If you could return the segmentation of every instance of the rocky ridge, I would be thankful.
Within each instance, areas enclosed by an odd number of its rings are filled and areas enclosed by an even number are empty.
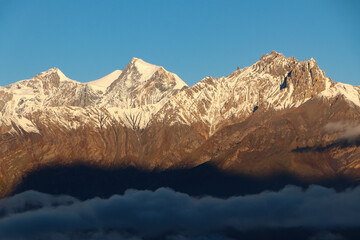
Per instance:
[[[360,118],[360,87],[334,82],[320,69],[314,59],[300,62],[293,57],[287,58],[280,53],[273,51],[251,66],[235,71],[227,77],[216,78],[208,77],[189,88],[176,74],[168,72],[164,68],[147,63],[134,57],[123,71],[117,70],[102,79],[86,83],[82,83],[69,79],[58,68],[53,68],[34,77],[0,88],[0,142],[3,147],[0,151],[0,191],[2,195],[9,193],[26,173],[46,165],[83,163],[105,167],[119,167],[134,166],[142,169],[192,167],[209,161],[222,169],[258,176],[284,172],[307,178],[329,177],[341,174],[355,178],[360,177],[360,151],[357,137],[351,140],[341,138],[344,129],[325,130],[328,123],[350,122],[356,127]]]

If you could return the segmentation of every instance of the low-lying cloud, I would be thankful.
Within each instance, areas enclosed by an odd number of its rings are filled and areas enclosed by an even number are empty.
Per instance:
[[[266,228],[286,228],[299,227],[324,229],[335,228],[347,228],[360,227],[360,187],[340,192],[319,186],[311,186],[305,191],[298,187],[288,186],[278,192],[264,192],[259,194],[223,199],[209,197],[197,198],[165,188],[161,188],[155,191],[145,191],[129,190],[123,195],[115,195],[107,199],[96,198],[85,201],[80,201],[68,196],[53,196],[32,191],[25,192],[0,201],[0,211],[3,215],[0,219],[0,239],[29,239],[33,238],[44,239],[140,239],[165,235],[167,240],[176,239],[232,239],[220,234],[222,230],[231,228],[242,231]]]
[[[339,121],[337,122],[332,122],[327,124],[324,129],[327,132],[340,132],[340,134],[338,138],[339,140],[343,140],[354,141],[360,138],[360,123],[358,122],[343,121]]]
[[[71,205],[76,202],[80,202],[76,198],[69,196],[64,195],[56,196],[49,195],[34,191],[27,191],[20,194],[15,195],[11,197],[0,200],[0,220],[4,217],[8,217],[9,215],[13,215],[17,213],[21,213],[34,210],[41,209],[45,209],[54,207],[61,206]]]

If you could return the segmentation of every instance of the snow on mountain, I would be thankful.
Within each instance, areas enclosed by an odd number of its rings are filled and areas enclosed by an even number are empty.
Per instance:
[[[175,74],[168,72],[162,67],[157,66],[147,63],[142,60],[134,57],[131,61],[120,75],[119,78],[110,85],[101,101],[100,105],[106,107],[110,106],[124,108],[136,108],[144,105],[155,104],[168,95],[168,90],[178,90],[187,85]]]
[[[141,59],[137,58],[133,58],[131,62],[134,66],[132,67],[136,68],[141,75],[139,79],[138,80],[139,82],[143,82],[149,79],[160,67],[146,62]],[[129,78],[126,82],[127,87],[131,87],[132,84]]]
[[[208,77],[191,87],[174,96],[164,107],[158,114],[158,120],[167,119],[172,123],[180,122],[184,124],[190,124],[194,122],[202,122],[210,128],[210,135],[225,123],[229,123],[246,118],[258,109],[271,109],[279,110],[299,106],[317,94],[324,90],[329,88],[333,84],[331,80],[326,77],[324,72],[320,70],[314,59],[300,62],[292,57],[287,59],[281,54],[274,51],[270,54],[265,55],[257,62],[252,66],[237,70],[227,77],[216,78]]]
[[[93,104],[100,96],[85,84],[72,80],[67,77],[57,68],[53,68],[41,73],[31,79],[20,81],[2,88],[0,91],[0,117],[2,124],[11,130],[10,133],[15,131],[13,126],[21,126],[26,132],[36,132],[36,126],[27,119],[29,115],[35,112],[44,110],[47,108],[55,108],[65,106],[74,106],[85,107]]]
[[[59,69],[53,68],[39,74],[31,79],[21,81],[0,89],[0,116],[3,125],[11,128],[12,122],[20,123],[25,121],[26,117],[30,117],[35,112],[43,111],[43,121],[51,123],[45,118],[51,118],[59,122],[60,125],[70,127],[64,119],[70,118],[68,111],[70,108],[76,114],[85,110],[88,114],[80,114],[83,120],[87,121],[89,117],[96,122],[98,111],[105,112],[121,123],[133,128],[143,128],[147,125],[151,118],[166,102],[170,98],[178,91],[187,85],[175,74],[168,72],[162,67],[153,65],[137,58],[133,58],[124,71],[117,70],[100,79],[86,83],[82,83],[72,80],[64,75]],[[37,127],[28,121],[24,128],[25,130],[34,132]],[[88,107],[98,109],[95,111],[90,111]],[[75,126],[80,125],[76,122]]]
[[[39,108],[46,106],[52,107],[63,106],[84,106],[89,105],[90,99],[98,97],[95,92],[91,91],[85,84],[69,79],[57,68],[53,68],[45,72],[39,74],[33,78],[28,80],[24,80],[10,85],[4,88],[4,91],[11,95],[11,97],[6,103],[4,107],[1,111],[12,112],[19,114],[31,112]]]
[[[325,90],[319,94],[319,97],[334,98],[340,95],[344,96],[345,99],[349,102],[355,105],[360,107],[360,87],[358,86],[353,86],[349,84],[339,83],[337,83],[332,87]]]
[[[61,81],[77,82],[69,78],[63,74],[61,70],[55,67],[43,72],[42,72],[36,76],[34,78],[42,80],[45,79],[51,78],[53,76],[58,76],[58,80]]]
[[[131,61],[117,79],[108,87],[106,92],[97,106],[107,108],[107,110],[113,114],[115,118],[133,128],[144,128],[149,122],[154,114],[161,109],[164,104],[181,89],[188,86],[176,74],[168,72],[162,67],[150,64],[138,58],[133,58]]]
[[[340,83],[335,84],[331,79],[327,78],[314,59],[300,62],[293,57],[287,58],[280,53],[274,52],[265,55],[252,66],[237,70],[226,77],[217,78],[207,77],[190,88],[176,74],[166,71],[163,67],[154,65],[137,58],[133,58],[123,71],[117,70],[102,78],[86,83],[82,83],[69,79],[56,67],[43,72],[31,79],[22,81],[0,88],[0,117],[2,124],[8,129],[14,129],[13,125],[20,126],[27,131],[36,132],[36,125],[30,120],[37,111],[43,122],[47,122],[53,124],[57,121],[61,125],[69,128],[80,127],[82,121],[86,124],[98,125],[97,118],[100,112],[123,125],[135,129],[143,129],[153,121],[184,124],[201,123],[208,127],[210,135],[225,125],[244,120],[256,111],[273,109],[277,111],[288,108],[298,107],[310,99],[316,96],[332,98],[341,94],[350,102],[360,107],[360,91],[358,87]]]
[[[106,90],[109,85],[114,81],[119,78],[119,77],[122,72],[121,70],[115,70],[115,71],[101,78],[87,83],[87,85],[91,86],[94,89],[103,93],[105,93]]]
[[[208,77],[189,88],[176,74],[168,72],[162,67],[147,63],[134,57],[123,71],[117,70],[101,79],[86,83],[82,83],[69,79],[58,68],[52,68],[30,79],[17,82],[0,89],[0,195],[10,194],[25,175],[44,166],[82,164],[105,167],[123,167],[130,166],[147,170],[190,167],[209,162],[222,169],[252,176],[269,176],[275,173],[289,173],[309,179],[320,177],[349,176],[360,180],[359,165],[360,151],[356,142],[339,142],[342,133],[323,131],[327,124],[342,121],[357,124],[360,114],[360,87],[341,83],[335,84],[319,67],[314,59],[299,61],[293,57],[287,58],[276,51],[265,55],[251,66],[236,70],[228,76],[219,78]]]

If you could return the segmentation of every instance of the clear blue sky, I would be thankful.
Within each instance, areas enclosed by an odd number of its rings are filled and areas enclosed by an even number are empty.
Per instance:
[[[326,0],[285,1],[191,0],[165,0],[161,1],[139,0],[120,1],[115,0],[81,1],[39,0],[0,0],[0,85],[3,86],[19,80],[30,78],[52,67],[58,67],[70,78],[83,82],[97,79],[117,69],[124,69],[133,56],[154,64],[163,66],[168,70],[177,74],[191,86],[206,76],[227,76],[238,67],[242,68],[251,65],[264,54],[276,50],[288,57],[293,56],[300,60],[315,58],[319,65],[334,81],[360,85],[360,1]]]

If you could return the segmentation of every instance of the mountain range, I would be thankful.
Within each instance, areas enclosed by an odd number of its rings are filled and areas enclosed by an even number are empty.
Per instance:
[[[77,164],[106,168],[116,168],[133,167],[144,170],[159,170],[192,168],[208,162],[225,172],[258,177],[287,173],[306,180],[345,177],[356,181],[360,179],[360,87],[342,83],[336,83],[325,75],[313,58],[306,61],[299,61],[293,57],[286,58],[283,54],[274,51],[263,56],[253,66],[238,69],[226,77],[217,78],[207,77],[190,87],[175,74],[137,58],[133,58],[123,71],[117,70],[98,80],[84,83],[69,79],[56,67],[41,73],[30,79],[17,82],[0,88],[0,175],[0,197],[10,194],[26,175],[38,169],[53,165],[69,166]]]

